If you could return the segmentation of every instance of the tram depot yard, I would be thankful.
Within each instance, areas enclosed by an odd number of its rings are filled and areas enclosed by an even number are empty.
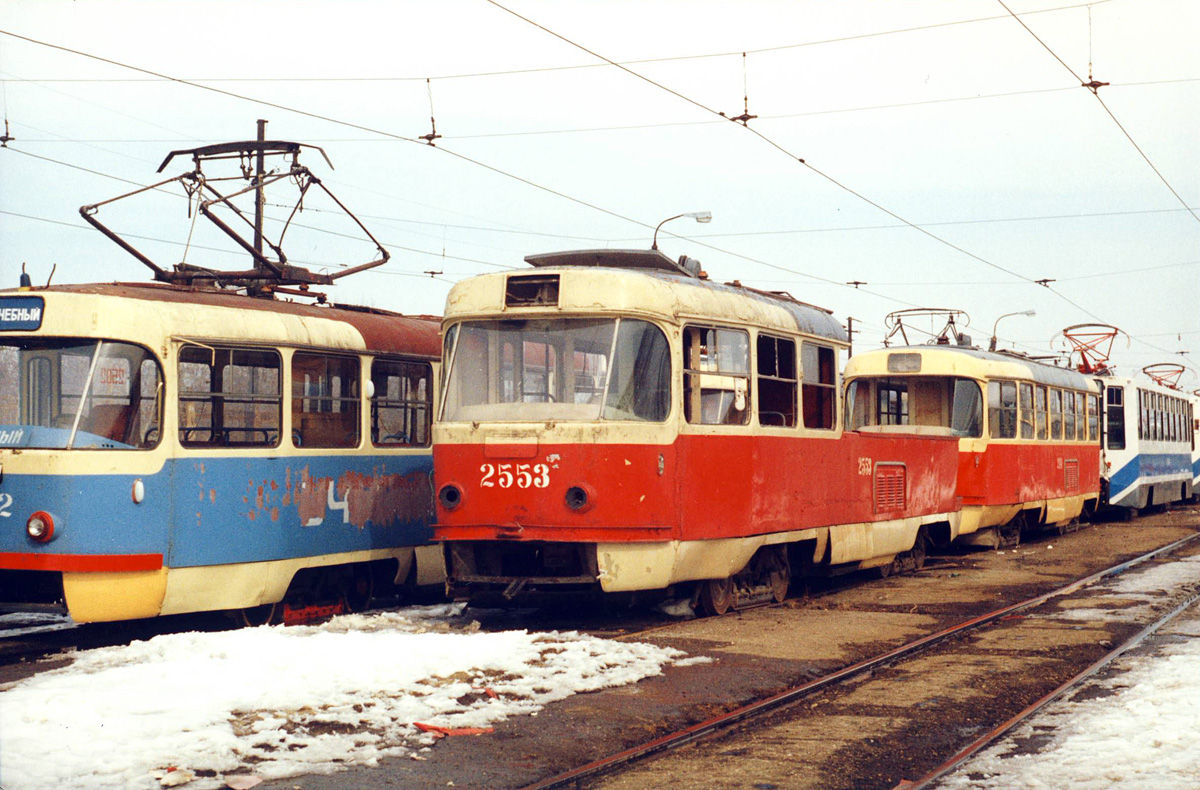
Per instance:
[[[1005,550],[956,552],[931,561],[922,572],[880,580],[855,573],[785,602],[716,618],[682,619],[646,610],[632,613],[470,610],[449,622],[450,632],[585,631],[596,637],[677,650],[678,664],[664,663],[661,674],[553,702],[537,711],[495,721],[490,732],[447,737],[371,765],[356,765],[351,753],[311,763],[307,771],[258,784],[265,790],[360,788],[523,787],[707,719],[965,620],[1196,533],[1197,509],[1193,505],[1131,522],[1107,521]],[[1176,553],[1063,596],[845,684],[803,697],[756,720],[584,782],[585,787],[893,788],[925,774],[961,748],[1132,635],[1200,584],[1200,545],[1193,541]],[[175,773],[184,786],[215,787],[258,778],[255,761],[219,771],[197,763],[143,766],[141,786],[169,786]],[[67,631],[54,632],[67,652],[36,662],[15,663],[6,649],[0,679],[7,695],[27,681],[86,657],[69,649],[88,637]],[[312,731],[314,753],[322,735],[370,741],[373,733],[329,726],[322,733],[322,699],[299,692],[307,704],[284,729]],[[1156,775],[1152,754],[1118,787],[1187,787]],[[1056,732],[1043,727],[1009,750],[1032,755],[1054,749]],[[107,762],[119,767],[153,746],[151,738],[115,744]],[[0,694],[0,715],[9,720],[0,732],[0,770],[5,772],[4,744],[12,744],[13,711]],[[941,780],[946,787],[977,786],[987,775],[969,768]],[[1172,573],[1161,589],[1137,592],[1139,574]],[[119,682],[121,667],[108,667],[89,678],[97,686]],[[55,786],[103,787],[102,772]],[[39,786],[0,774],[5,789]],[[215,760],[223,747],[202,730],[191,737],[212,742]],[[480,682],[474,705],[488,705],[486,683]],[[1102,688],[1081,694],[1082,698],[1117,698]],[[347,651],[345,673],[352,677],[356,654]],[[59,742],[69,762],[70,727]],[[304,684],[300,677],[281,677],[284,685]],[[1059,767],[1058,786],[1073,786]],[[111,728],[127,726],[113,710]],[[180,680],[179,698],[195,692]],[[246,720],[254,711],[229,712]]]

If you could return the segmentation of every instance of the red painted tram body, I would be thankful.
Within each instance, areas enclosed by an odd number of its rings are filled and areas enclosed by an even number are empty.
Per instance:
[[[605,250],[531,256],[536,272],[478,276],[457,285],[448,298],[445,322],[445,393],[434,429],[434,463],[438,505],[435,538],[445,543],[450,591],[459,598],[512,600],[544,593],[657,591],[686,584],[710,612],[785,595],[791,574],[826,567],[891,569],[897,562],[920,562],[926,540],[958,534],[958,439],[948,434],[843,431],[838,359],[846,344],[844,330],[828,312],[783,295],[712,283],[658,252]]]
[[[1020,528],[1067,524],[1096,505],[1100,487],[1100,437],[1099,386],[1089,377],[1069,369],[1042,364],[1020,356],[945,344],[884,349],[858,354],[848,362],[845,372],[849,425],[857,430],[882,432],[927,431],[950,433],[959,441],[957,488],[964,509],[955,538],[961,542],[993,546],[1018,539]]]

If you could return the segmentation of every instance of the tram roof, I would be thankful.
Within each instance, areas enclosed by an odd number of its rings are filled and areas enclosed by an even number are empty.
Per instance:
[[[62,293],[139,300],[183,306],[193,305],[294,316],[300,319],[320,319],[348,324],[361,335],[367,351],[399,351],[421,357],[436,358],[440,355],[440,317],[424,315],[409,316],[378,309],[343,305],[320,306],[212,290],[186,288],[160,283],[113,283],[67,284],[39,287],[24,291],[13,289],[0,290],[0,295],[10,296]],[[186,327],[181,327],[179,334],[186,334]]]
[[[972,347],[948,345],[920,345],[892,347],[861,352],[848,360],[846,376],[907,373],[930,375],[960,375],[981,378],[1020,378],[1051,386],[1079,389],[1096,389],[1093,378],[1075,370],[1046,364],[1019,355],[987,351]],[[943,359],[923,370],[893,370],[888,360],[892,354],[913,354],[920,353],[924,359]],[[880,366],[882,371],[871,370]]]
[[[657,250],[584,250],[535,255],[525,258],[539,271],[484,274],[458,283],[447,299],[447,315],[516,315],[525,308],[514,309],[505,303],[506,284],[514,278],[561,276],[556,305],[529,305],[529,310],[568,309],[650,313],[678,320],[704,320],[749,324],[820,337],[843,343],[847,342],[846,331],[829,310],[800,301],[783,292],[760,291],[737,283],[719,284],[697,275],[699,264],[689,259],[678,263]],[[685,262],[695,270],[685,268]]]

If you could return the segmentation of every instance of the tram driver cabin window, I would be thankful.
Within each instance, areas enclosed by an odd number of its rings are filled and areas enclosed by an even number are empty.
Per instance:
[[[179,360],[179,440],[184,447],[272,447],[279,445],[281,417],[280,355],[272,350],[187,345],[181,349]]]
[[[292,440],[297,447],[314,448],[357,447],[359,439],[359,358],[297,352],[292,358]]]
[[[745,331],[710,327],[687,326],[684,331],[685,371],[684,375],[685,417],[689,423],[712,425],[744,425],[749,423],[749,380],[750,360],[748,335]]]

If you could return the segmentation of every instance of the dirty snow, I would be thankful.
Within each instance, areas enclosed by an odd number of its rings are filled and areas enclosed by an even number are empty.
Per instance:
[[[969,760],[936,786],[942,788],[991,790],[1194,790],[1200,785],[1200,649],[1200,608],[1196,605],[1166,629],[1158,651],[1129,653],[1113,663],[1116,672],[1105,679],[1093,680],[1024,723],[995,744]],[[1143,620],[1168,592],[1196,586],[1200,579],[1200,557],[1193,556],[1135,569],[1097,585],[1096,589],[1138,603],[1120,610],[1068,609],[1051,616],[1069,619]]]
[[[226,779],[251,774],[268,778],[334,772],[344,765],[374,765],[383,757],[402,755],[432,745],[436,736],[418,731],[413,722],[453,728],[492,726],[510,717],[533,714],[547,704],[574,694],[637,682],[685,656],[680,650],[600,639],[575,632],[481,632],[452,605],[339,617],[319,626],[264,627],[217,633],[171,633],[133,644],[71,653],[72,664],[0,688],[0,784],[6,790],[152,788],[196,777],[185,785],[196,790],[220,787]]]
[[[1128,671],[1087,686],[1090,696],[1098,687],[1113,693],[1076,702],[1069,699],[1055,703],[1019,727],[998,744],[980,753],[939,784],[940,788],[989,790],[1192,790],[1200,786],[1200,746],[1196,743],[1200,727],[1200,627],[1185,642],[1167,646],[1160,655],[1122,658],[1117,666]],[[1021,744],[1030,744],[1046,738],[1034,754],[1020,754]]]

